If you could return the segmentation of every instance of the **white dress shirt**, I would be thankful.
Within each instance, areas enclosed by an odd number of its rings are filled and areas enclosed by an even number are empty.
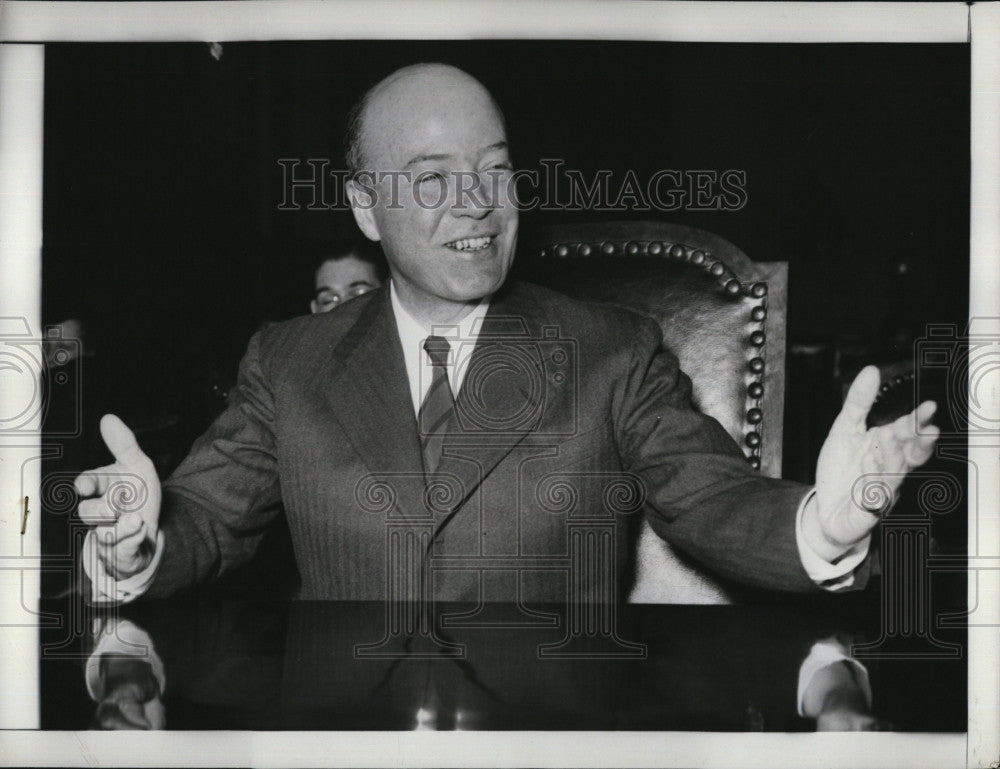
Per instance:
[[[428,336],[438,336],[447,339],[450,344],[447,371],[453,396],[457,398],[467,370],[470,359],[489,305],[489,297],[485,298],[459,322],[452,324],[427,326],[415,319],[400,303],[394,284],[390,282],[390,299],[403,352],[414,410],[417,414],[432,380],[433,371],[429,355],[424,350],[423,345]]]

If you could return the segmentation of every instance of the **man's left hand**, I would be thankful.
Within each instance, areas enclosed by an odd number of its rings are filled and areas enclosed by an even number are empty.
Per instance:
[[[930,459],[940,430],[929,423],[937,408],[933,401],[925,401],[911,412],[886,425],[866,429],[866,419],[879,391],[880,377],[877,367],[869,366],[862,370],[851,385],[843,407],[833,425],[820,453],[817,466],[815,510],[803,520],[803,532],[816,553],[832,562],[844,555],[852,546],[867,536],[878,520],[878,514],[888,510],[906,474]]]

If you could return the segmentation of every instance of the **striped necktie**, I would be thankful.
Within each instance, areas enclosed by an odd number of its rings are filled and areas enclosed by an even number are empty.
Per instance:
[[[431,384],[420,407],[418,415],[419,431],[425,474],[434,473],[441,459],[442,446],[454,406],[454,399],[448,378],[447,365],[450,346],[446,339],[436,336],[429,336],[424,342],[423,346],[431,361],[433,369]]]

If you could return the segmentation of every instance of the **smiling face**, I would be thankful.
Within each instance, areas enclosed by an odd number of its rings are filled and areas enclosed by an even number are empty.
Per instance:
[[[502,116],[486,89],[463,71],[441,65],[419,65],[396,72],[374,88],[363,116],[362,133],[364,164],[374,175],[374,183],[366,190],[362,184],[350,183],[352,206],[359,225],[368,238],[381,241],[400,300],[413,316],[426,322],[452,322],[464,316],[480,300],[501,287],[513,261],[517,235],[517,211],[507,194],[511,168]]]

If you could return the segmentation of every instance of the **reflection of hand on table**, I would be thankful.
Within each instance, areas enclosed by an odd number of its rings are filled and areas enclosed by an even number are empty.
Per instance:
[[[879,722],[871,712],[872,694],[867,671],[861,664],[847,657],[847,646],[837,638],[829,638],[815,644],[800,669],[799,690],[799,711],[804,717],[816,719],[816,731],[873,731],[879,729]]]
[[[153,647],[152,640],[146,632],[128,620],[113,619],[106,622],[98,621],[94,635],[95,649],[87,661],[85,675],[88,694],[98,705],[94,720],[94,728],[109,730],[143,729],[152,730],[165,728],[165,713],[162,697],[166,682],[163,664]]]

